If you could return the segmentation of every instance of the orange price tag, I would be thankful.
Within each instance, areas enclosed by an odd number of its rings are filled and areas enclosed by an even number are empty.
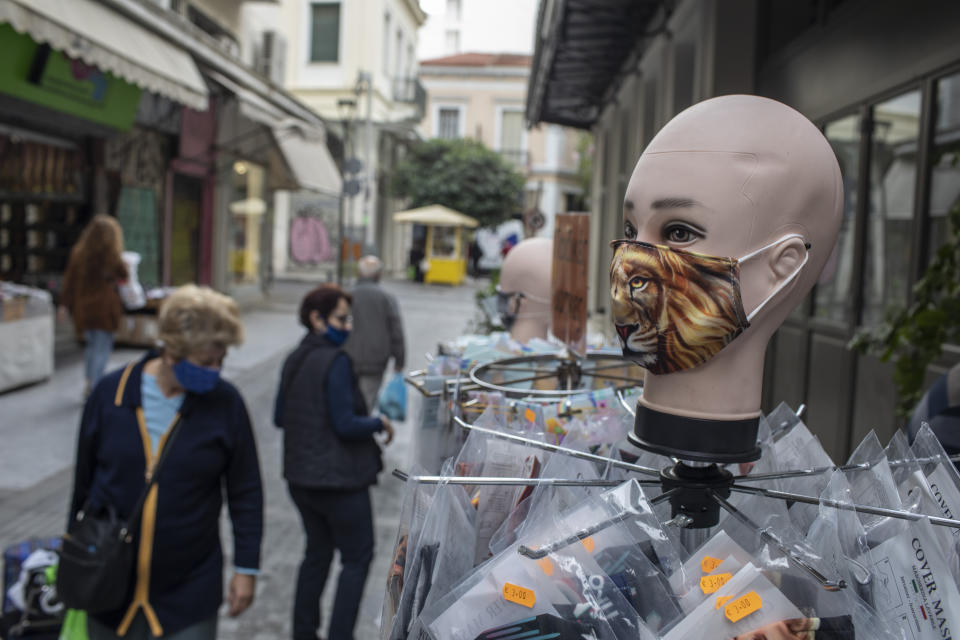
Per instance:
[[[722,573],[720,574],[707,575],[701,578],[700,583],[700,587],[704,594],[711,594],[715,592],[728,582],[732,577],[732,573]]]
[[[554,566],[552,562],[549,558],[542,558],[538,560],[537,559],[536,563],[546,576],[552,576],[555,571]]]
[[[536,421],[536,413],[532,409],[528,408],[524,411],[524,415],[527,421],[533,423]]]
[[[726,603],[734,597],[732,596],[719,596],[716,600],[715,609],[719,610]]]
[[[588,537],[581,540],[582,544],[589,553],[593,553],[595,548],[595,543],[592,537]]]
[[[747,594],[727,604],[724,609],[725,616],[732,622],[736,622],[757,611],[762,608],[762,602],[761,598],[754,590]]]
[[[525,588],[509,583],[504,583],[503,590],[503,596],[505,600],[530,608],[534,606],[536,599],[534,590]]]
[[[700,565],[704,573],[708,574],[713,572],[721,564],[723,560],[709,556],[705,556],[701,561]]]

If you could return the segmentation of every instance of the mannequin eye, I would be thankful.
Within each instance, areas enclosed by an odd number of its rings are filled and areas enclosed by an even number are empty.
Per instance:
[[[666,242],[677,244],[684,244],[689,243],[704,237],[704,233],[693,227],[683,223],[673,222],[665,226],[663,230],[663,237]]]
[[[631,222],[627,221],[624,224],[624,237],[631,240],[636,238],[637,232],[635,228]]]
[[[629,284],[632,291],[640,291],[644,290],[647,285],[649,281],[648,279],[640,276],[634,276],[629,280]]]

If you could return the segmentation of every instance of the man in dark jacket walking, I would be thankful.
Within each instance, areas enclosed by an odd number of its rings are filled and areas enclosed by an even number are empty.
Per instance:
[[[362,257],[358,263],[358,281],[352,292],[354,319],[353,331],[344,348],[351,357],[363,396],[369,409],[374,409],[386,366],[392,356],[395,372],[401,372],[404,366],[405,348],[403,329],[397,303],[393,295],[383,290],[379,284],[382,271],[382,263],[377,257],[369,255]]]

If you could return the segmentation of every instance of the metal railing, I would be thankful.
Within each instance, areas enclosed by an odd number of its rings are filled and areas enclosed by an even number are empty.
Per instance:
[[[420,118],[425,114],[426,96],[426,91],[417,77],[411,78],[395,78],[393,81],[393,98],[395,102],[414,105],[417,113]]]

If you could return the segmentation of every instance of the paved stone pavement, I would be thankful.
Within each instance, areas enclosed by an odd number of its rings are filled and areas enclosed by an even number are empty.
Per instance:
[[[261,570],[254,607],[237,619],[222,617],[218,637],[227,640],[263,640],[289,637],[291,608],[296,570],[303,551],[301,524],[280,476],[282,434],[272,426],[272,407],[280,363],[302,334],[295,317],[296,304],[311,285],[304,283],[275,283],[267,306],[244,314],[247,342],[229,354],[223,374],[241,388],[255,426],[265,490],[266,529]],[[62,532],[71,485],[76,429],[82,405],[82,355],[77,351],[58,358],[56,373],[49,382],[0,395],[0,548],[28,537],[55,536]],[[384,285],[397,296],[405,324],[408,370],[425,364],[424,354],[434,352],[437,342],[460,335],[473,315],[473,287],[434,287],[393,280]],[[376,533],[376,552],[361,607],[355,638],[359,640],[372,640],[378,636],[378,623],[383,591],[399,516],[402,485],[388,474],[395,467],[406,467],[413,452],[413,434],[402,426],[384,456],[385,472],[372,492]],[[334,564],[323,601],[324,621],[328,618],[339,568]],[[111,366],[118,366],[142,353],[135,350],[119,350],[111,357]],[[222,528],[225,552],[230,553],[229,522],[225,513]]]

